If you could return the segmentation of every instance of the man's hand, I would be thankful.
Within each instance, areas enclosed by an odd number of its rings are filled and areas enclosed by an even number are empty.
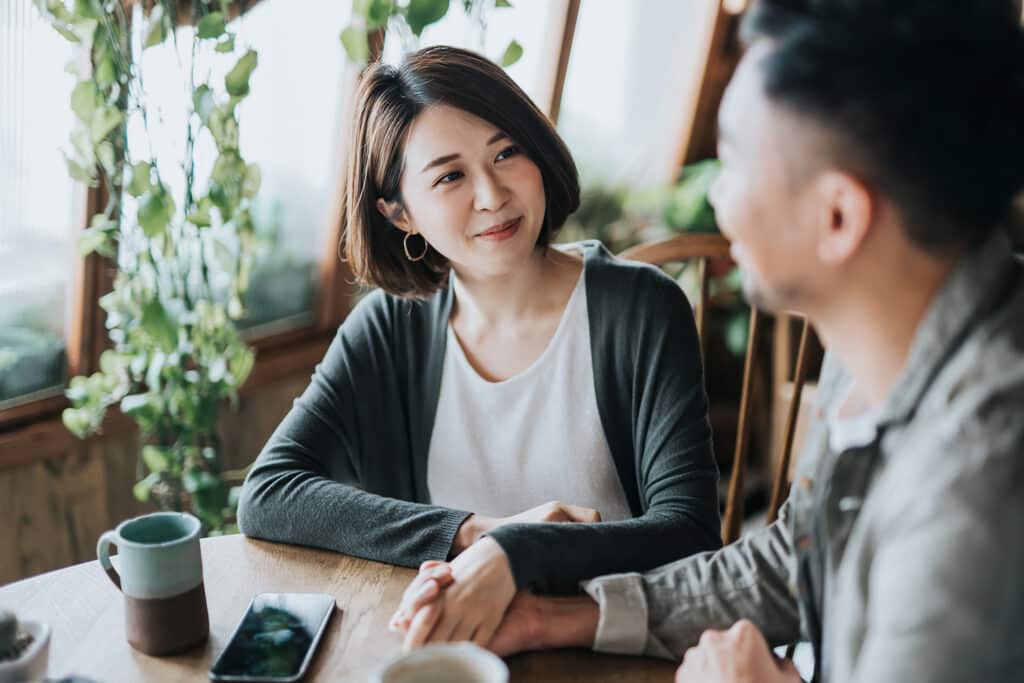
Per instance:
[[[560,597],[548,597],[538,596],[526,591],[519,591],[507,610],[499,628],[486,648],[502,657],[520,652],[569,647],[592,648],[600,615],[597,603],[588,596]]]
[[[518,514],[506,517],[496,518],[473,514],[468,517],[459,528],[452,546],[452,554],[456,556],[477,541],[492,529],[509,524],[522,523],[539,523],[562,522],[593,523],[602,521],[600,515],[596,510],[555,501],[551,501]]]
[[[471,546],[451,562],[448,568],[442,562],[422,570],[406,592],[409,598],[392,621],[397,628],[407,628],[404,646],[406,650],[435,642],[471,641],[485,647],[491,640],[516,592],[515,584],[507,556],[495,540],[485,537]],[[441,583],[447,581],[446,568],[450,571],[451,583],[444,588]],[[413,614],[411,620],[406,620],[406,611]],[[430,574],[430,578],[421,579],[424,573]]]
[[[761,632],[749,621],[741,620],[727,631],[705,631],[697,646],[688,650],[676,674],[675,683],[798,683],[802,680],[791,660],[778,660],[771,651]]]

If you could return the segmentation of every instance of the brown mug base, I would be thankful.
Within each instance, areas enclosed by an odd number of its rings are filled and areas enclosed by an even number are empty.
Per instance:
[[[184,652],[205,642],[209,632],[209,621],[204,586],[201,582],[197,587],[176,596],[158,599],[142,599],[125,596],[127,641],[137,650],[151,656],[165,656]]]

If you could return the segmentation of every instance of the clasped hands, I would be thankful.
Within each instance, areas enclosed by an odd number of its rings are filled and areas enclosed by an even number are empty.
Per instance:
[[[544,634],[542,598],[525,591],[517,591],[507,556],[494,539],[483,534],[503,524],[530,522],[596,522],[601,520],[597,511],[555,503],[549,503],[512,517],[495,519],[472,515],[462,527],[452,549],[457,555],[451,562],[429,561],[422,564],[419,573],[407,588],[389,627],[405,632],[403,648],[407,650],[434,642],[471,641],[502,656],[541,647],[550,640],[550,634]],[[675,683],[796,683],[801,680],[792,662],[775,658],[761,632],[749,621],[742,620],[726,631],[707,630],[698,644],[688,650],[676,674]]]
[[[390,628],[405,632],[404,645],[406,651],[429,643],[467,640],[501,653],[528,649],[527,620],[522,618],[503,620],[507,611],[524,617],[532,597],[524,591],[517,592],[508,557],[494,539],[485,535],[490,530],[507,524],[564,522],[587,523],[600,522],[600,515],[596,510],[555,502],[550,502],[510,517],[491,518],[473,514],[462,524],[453,545],[454,559],[449,562],[429,561],[422,564],[419,573],[406,589],[399,607],[391,621]]]

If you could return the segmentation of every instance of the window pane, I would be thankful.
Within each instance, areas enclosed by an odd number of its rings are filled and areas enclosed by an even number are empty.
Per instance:
[[[446,44],[474,50],[499,63],[510,41],[516,40],[524,49],[520,60],[508,68],[507,72],[543,111],[549,111],[567,4],[566,0],[515,0],[510,8],[491,8],[486,15],[486,26],[482,29],[477,18],[466,15],[462,0],[452,0],[448,14],[440,21],[427,27],[421,36],[420,45],[425,46]],[[402,44],[400,38],[389,30],[384,50],[384,62],[397,63],[402,55]]]
[[[350,3],[331,0],[263,0],[227,27],[237,33],[236,56],[250,46],[259,52],[259,64],[251,78],[251,94],[239,105],[240,151],[246,160],[260,165],[263,182],[252,213],[261,245],[246,301],[247,315],[240,326],[250,328],[270,323],[270,327],[251,330],[255,335],[310,323],[320,261],[335,257],[336,245],[326,244],[326,234],[336,216],[341,173],[338,155],[345,132],[342,125],[344,98],[352,87],[339,34],[349,20]],[[171,184],[177,198],[182,196],[185,178],[180,166],[186,143],[192,28],[178,29],[178,51],[170,43],[147,49],[143,52],[142,71],[150,108],[149,129],[162,177]],[[211,83],[220,84],[235,60],[210,52],[197,56],[197,78],[209,74]],[[196,142],[196,178],[207,178],[217,152],[206,132]],[[148,148],[142,121],[136,115],[129,124],[129,147],[132,158],[141,156]]]
[[[58,393],[66,378],[65,337],[70,298],[69,284],[76,267],[75,231],[83,224],[84,189],[70,180],[60,149],[67,147],[74,118],[68,104],[75,77],[64,72],[64,65],[75,56],[69,44],[41,18],[30,0],[5,0],[0,3],[0,407],[31,398],[31,394]]]
[[[642,2],[623,2],[619,0],[588,0],[581,5],[560,108],[559,129],[577,160],[583,184],[627,185],[631,188],[654,187],[673,180],[677,158],[694,113],[717,4],[716,0],[646,0]]]

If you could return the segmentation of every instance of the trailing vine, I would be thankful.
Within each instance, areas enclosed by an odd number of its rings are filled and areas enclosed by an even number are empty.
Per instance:
[[[82,438],[100,431],[108,408],[115,405],[138,424],[143,438],[135,497],[164,509],[192,510],[212,533],[233,530],[236,491],[223,469],[217,419],[226,398],[234,402],[254,363],[254,352],[241,340],[234,321],[244,315],[243,298],[252,272],[256,241],[250,205],[260,186],[260,168],[244,160],[239,149],[238,105],[249,93],[251,75],[259,62],[256,51],[236,49],[236,35],[228,30],[227,0],[133,2],[129,0],[34,0],[40,12],[62,36],[79,47],[88,60],[74,61],[65,69],[77,77],[70,101],[77,122],[66,153],[69,175],[94,187],[104,185],[107,204],[91,218],[79,244],[83,257],[95,252],[115,261],[117,268],[112,290],[100,298],[112,347],[101,354],[97,373],[72,378],[66,393],[72,404],[62,415],[67,430]],[[172,41],[177,48],[182,16],[192,20],[191,55],[187,76],[190,92],[184,159],[179,160],[184,175],[184,191],[175,195],[152,155],[128,148],[128,120],[138,114],[149,138],[150,119],[141,65],[141,52]],[[209,175],[197,177],[194,146],[203,135],[211,138],[218,154]],[[196,72],[199,59],[226,60],[233,65],[219,83]]]

